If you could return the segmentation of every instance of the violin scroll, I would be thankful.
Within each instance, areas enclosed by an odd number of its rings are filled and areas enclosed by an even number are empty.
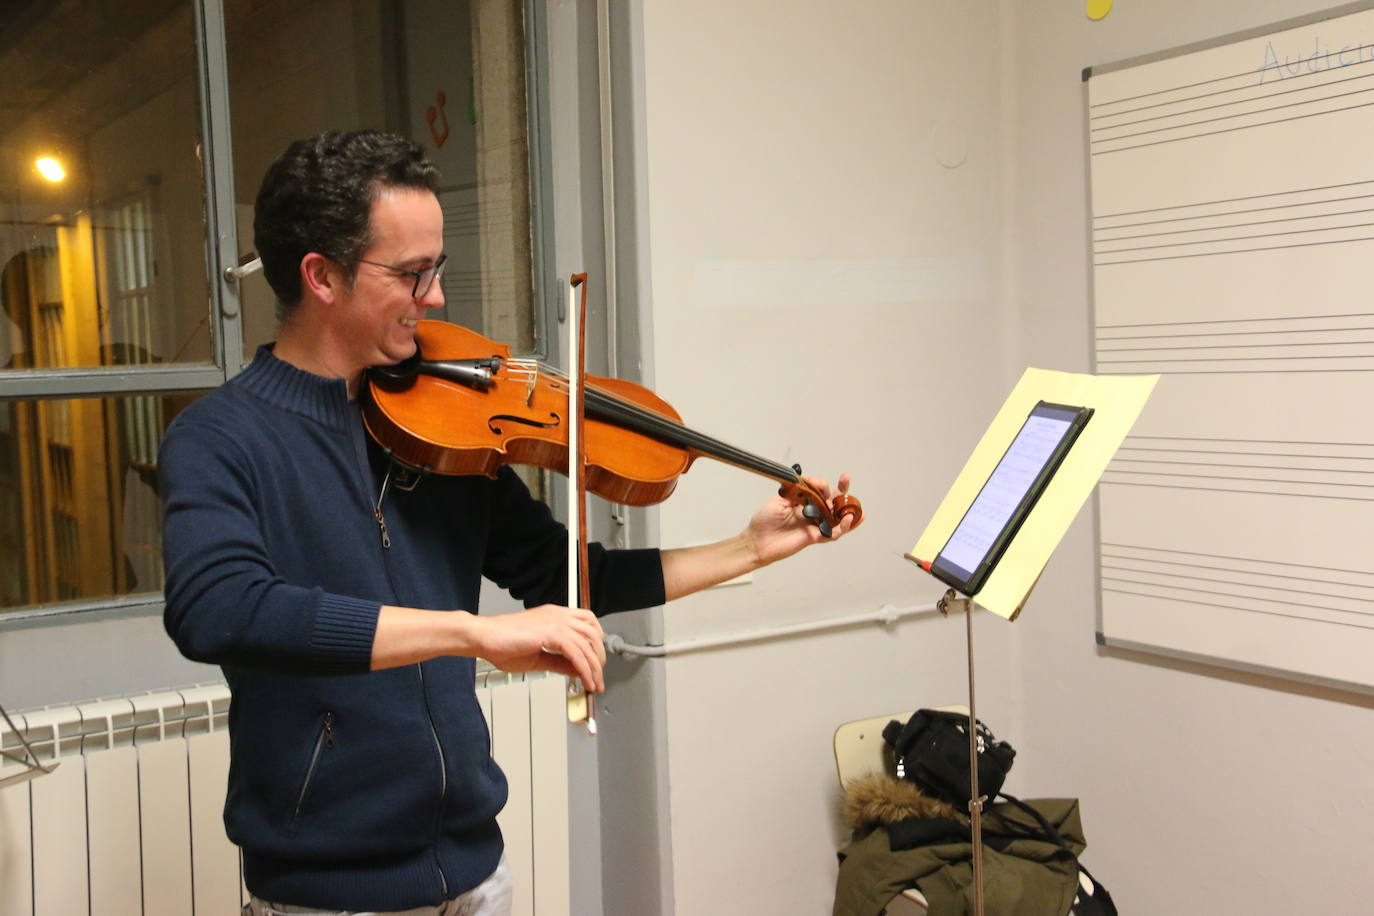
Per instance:
[[[828,503],[815,488],[800,477],[800,467],[793,466],[799,475],[796,483],[784,483],[779,490],[779,495],[802,506],[802,515],[817,525],[823,537],[828,539],[845,518],[853,516],[855,525],[862,519],[863,512],[861,503],[857,498],[845,493],[836,493]]]

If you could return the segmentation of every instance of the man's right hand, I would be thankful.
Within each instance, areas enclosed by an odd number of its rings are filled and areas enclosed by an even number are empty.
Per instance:
[[[378,670],[422,662],[436,657],[453,655],[484,658],[505,672],[542,670],[579,678],[588,692],[601,692],[604,688],[603,669],[606,658],[601,625],[590,611],[547,604],[527,610],[492,616],[478,616],[462,610],[442,611],[385,606],[380,609],[373,645],[372,668]]]
[[[526,610],[487,617],[474,617],[471,621],[474,631],[474,655],[485,659],[503,671],[516,672],[543,670],[579,678],[588,692],[598,693],[604,689],[603,670],[606,658],[602,629],[597,619],[590,611],[547,604]]]

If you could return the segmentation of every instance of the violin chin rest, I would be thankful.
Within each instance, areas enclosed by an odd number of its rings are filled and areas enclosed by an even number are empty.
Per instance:
[[[369,378],[380,387],[393,391],[406,389],[413,385],[418,374],[422,360],[422,355],[418,347],[410,357],[393,364],[372,366],[367,371]]]

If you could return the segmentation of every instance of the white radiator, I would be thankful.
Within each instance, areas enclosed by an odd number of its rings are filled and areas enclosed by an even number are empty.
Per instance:
[[[221,683],[29,711],[10,715],[43,764],[59,763],[51,773],[0,789],[0,913],[5,916],[234,916],[247,896],[241,885],[238,850],[224,836],[222,813],[228,767],[228,688]],[[492,731],[494,755],[510,781],[510,801],[499,819],[517,881],[515,915],[564,916],[570,912],[567,722],[564,677],[480,675],[478,695]],[[12,753],[23,751],[18,739],[0,720],[0,746]],[[0,757],[0,779],[15,772],[18,765]]]

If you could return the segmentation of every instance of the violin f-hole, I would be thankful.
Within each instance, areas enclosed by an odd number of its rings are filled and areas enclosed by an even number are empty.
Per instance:
[[[562,420],[556,413],[551,413],[552,420],[548,422],[543,422],[530,418],[506,414],[494,415],[488,419],[489,430],[495,434],[501,435],[504,431],[496,425],[498,421],[507,421],[542,429],[550,429],[559,426]]]

